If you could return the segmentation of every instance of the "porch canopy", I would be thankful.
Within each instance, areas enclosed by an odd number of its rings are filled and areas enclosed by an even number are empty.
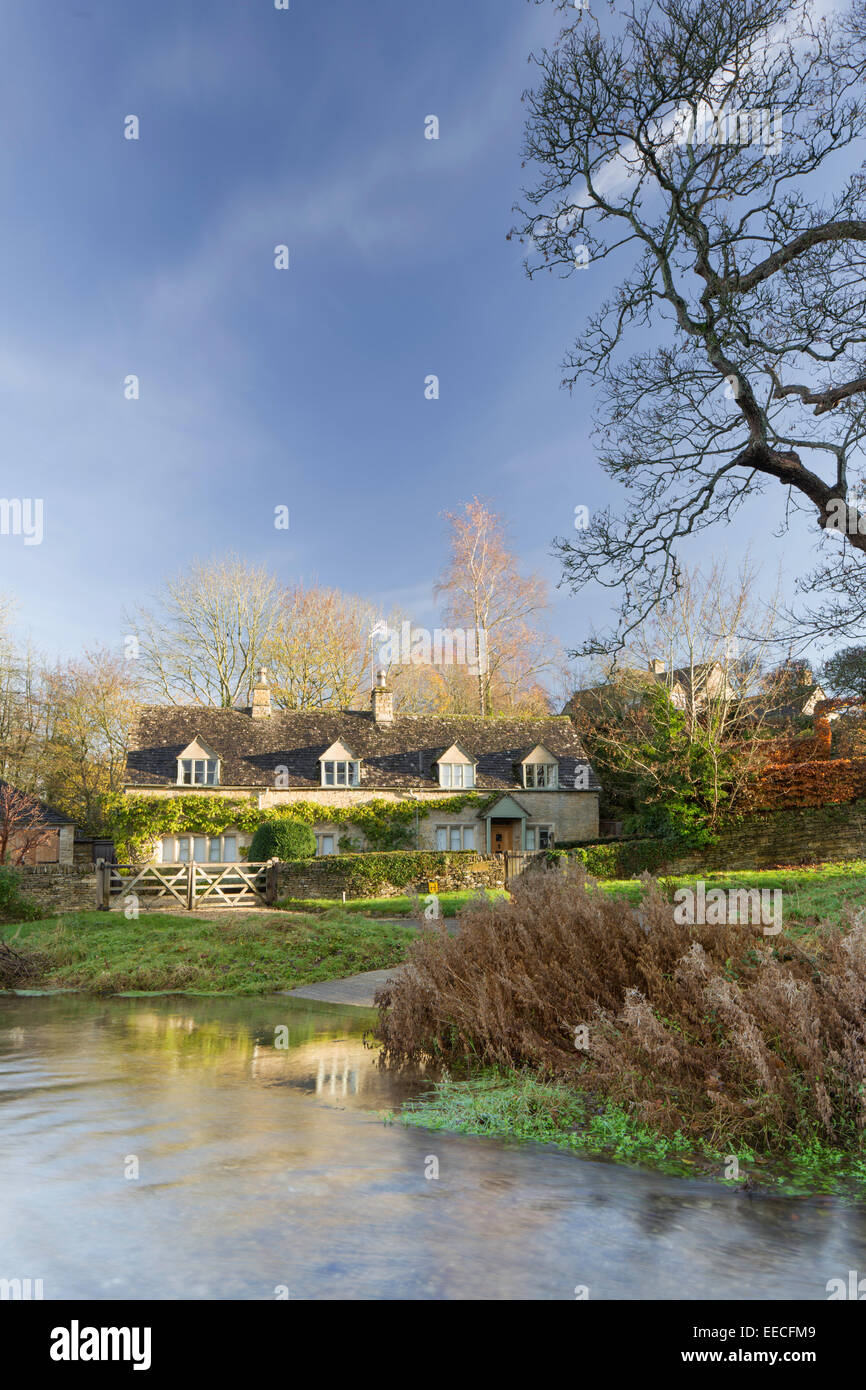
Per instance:
[[[478,818],[486,821],[486,852],[491,853],[491,821],[495,819],[520,821],[519,842],[519,847],[522,851],[525,846],[525,825],[528,813],[512,795],[505,794],[494,803],[478,814]]]

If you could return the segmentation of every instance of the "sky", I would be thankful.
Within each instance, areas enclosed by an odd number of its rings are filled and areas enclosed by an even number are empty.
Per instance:
[[[43,0],[39,5],[0,0],[1,53],[0,388],[4,496],[44,499],[44,537],[38,546],[0,535],[0,592],[17,597],[17,623],[51,659],[100,644],[122,650],[126,612],[193,559],[232,551],[272,569],[284,582],[317,580],[404,610],[418,626],[434,622],[432,588],[446,555],[445,512],[480,494],[505,518],[522,566],[559,580],[552,540],[570,533],[578,504],[593,511],[618,497],[595,459],[592,387],[562,391],[560,363],[587,314],[612,288],[608,268],[570,278],[525,277],[520,243],[506,240],[516,199],[533,174],[521,169],[522,91],[533,79],[526,57],[553,39],[562,21],[552,7],[519,0],[441,0],[433,7],[396,0],[292,0],[288,11],[262,0]],[[795,522],[793,547],[773,535],[785,512],[782,490],[747,507],[715,540],[736,560],[750,548],[772,584],[780,561],[789,584],[814,561],[805,524]],[[604,614],[604,601],[555,589],[551,629],[573,647]],[[289,270],[274,268],[277,245],[289,247]],[[439,399],[425,399],[425,378],[439,376]],[[123,138],[129,115],[139,118],[139,140]],[[276,507],[289,508],[289,530],[274,527]],[[429,115],[439,119],[439,140],[424,138]],[[126,399],[126,378],[139,377],[139,399]]]

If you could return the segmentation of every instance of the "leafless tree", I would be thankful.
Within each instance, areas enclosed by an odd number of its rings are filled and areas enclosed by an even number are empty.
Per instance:
[[[866,182],[856,145],[865,128],[866,25],[863,0],[845,17],[820,18],[811,0],[654,0],[641,6],[611,5],[616,31],[608,38],[582,13],[536,61],[540,80],[530,93],[525,155],[541,172],[526,196],[516,233],[530,245],[527,270],[584,276],[607,257],[634,261],[609,300],[590,318],[566,360],[566,384],[589,379],[599,402],[599,457],[606,472],[627,489],[627,506],[619,517],[607,510],[578,538],[557,543],[567,581],[576,591],[592,580],[622,591],[619,631],[592,638],[586,650],[613,650],[679,580],[677,545],[683,538],[732,520],[746,497],[772,485],[784,489],[788,509],[806,510],[824,530],[854,489],[866,435]],[[841,542],[859,566],[866,551],[866,514],[855,501]]]

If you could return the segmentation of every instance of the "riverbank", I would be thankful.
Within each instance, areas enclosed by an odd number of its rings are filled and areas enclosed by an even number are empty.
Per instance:
[[[810,1144],[794,1143],[786,1154],[762,1155],[740,1143],[734,1153],[688,1139],[683,1133],[664,1134],[637,1119],[627,1106],[584,1094],[567,1084],[543,1080],[527,1071],[489,1069],[464,1079],[444,1078],[431,1093],[404,1106],[399,1119],[406,1127],[551,1144],[582,1157],[593,1157],[649,1168],[671,1175],[709,1178],[737,1191],[772,1190],[795,1196],[833,1193],[866,1204],[866,1155],[839,1150],[814,1139]]]
[[[335,912],[319,915],[270,911],[261,913],[219,913],[208,919],[198,914],[143,913],[128,921],[121,913],[80,913],[0,928],[0,938],[36,961],[38,973],[26,981],[27,988],[76,989],[100,994],[174,991],[192,993],[250,995],[288,990],[298,987],[400,965],[415,934],[414,926],[396,921],[378,922]]]

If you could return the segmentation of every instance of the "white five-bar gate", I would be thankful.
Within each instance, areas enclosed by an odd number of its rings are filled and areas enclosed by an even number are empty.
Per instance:
[[[210,909],[230,908],[269,905],[277,900],[277,860],[259,863],[203,864],[194,862],[179,864],[148,864],[142,867],[101,862],[97,867],[97,906],[104,910],[128,906],[131,901],[150,908],[180,906],[188,910],[194,910],[204,904]]]

